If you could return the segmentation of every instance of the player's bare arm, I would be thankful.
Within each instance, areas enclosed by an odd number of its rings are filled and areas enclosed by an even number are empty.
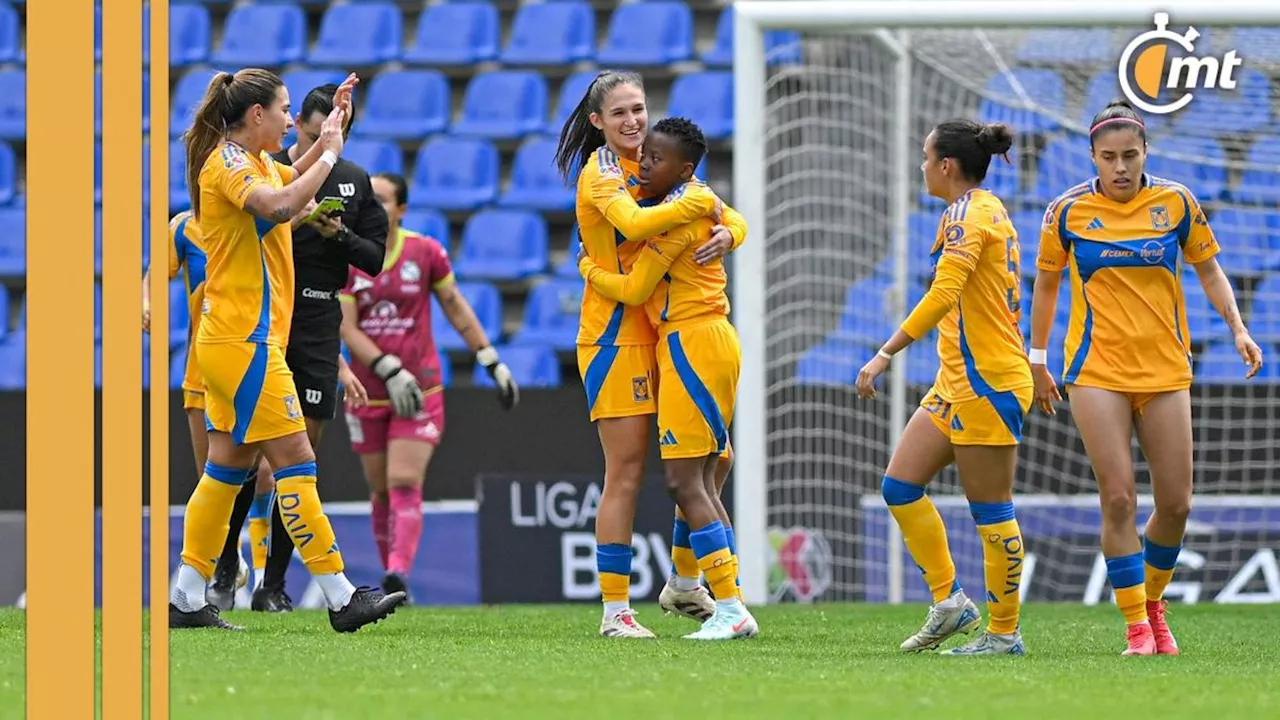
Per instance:
[[[1260,348],[1250,335],[1241,317],[1231,284],[1214,256],[1194,265],[1199,280],[1210,302],[1229,327],[1234,337],[1236,348],[1247,367],[1246,378],[1253,378],[1262,367],[1262,353]]]
[[[1058,270],[1039,269],[1034,284],[1031,311],[1031,348],[1045,348],[1050,338],[1062,273]],[[1062,399],[1055,380],[1044,363],[1031,362],[1031,369],[1035,390],[1035,402],[1046,415],[1056,415],[1056,406]]]
[[[490,342],[474,311],[458,289],[455,281],[450,277],[436,285],[433,290],[444,314],[452,326],[467,343],[470,350],[474,353],[488,346]]]
[[[142,281],[142,304],[143,312],[142,325],[144,333],[149,333],[151,316],[150,307],[150,293],[149,282],[150,268],[149,264],[144,273]]]
[[[359,326],[357,309],[353,298],[344,294],[340,298],[341,312],[342,316],[340,330],[341,338],[350,351],[353,358],[367,367],[371,367],[373,363],[383,352],[377,345]]]

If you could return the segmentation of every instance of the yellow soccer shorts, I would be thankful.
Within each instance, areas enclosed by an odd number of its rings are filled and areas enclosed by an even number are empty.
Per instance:
[[[654,346],[608,346],[578,345],[577,350],[578,365],[586,394],[591,422],[603,419],[649,415],[657,412],[655,384],[657,379]]]
[[[1154,399],[1169,392],[1179,392],[1187,388],[1178,388],[1170,390],[1146,391],[1123,391],[1106,388],[1099,388],[1123,396],[1128,401],[1133,414],[1140,418],[1143,416],[1145,407]],[[1066,386],[1067,395],[1070,396],[1071,391],[1078,385],[1070,384]]]
[[[205,411],[205,397],[204,392],[183,388],[183,409],[188,410],[195,409]]]
[[[199,369],[194,346],[190,346],[188,351],[185,363],[184,374],[181,387],[183,391],[183,407],[188,410],[193,409],[205,410],[204,382]]]
[[[250,444],[287,436],[305,431],[305,425],[292,374],[286,364],[282,348],[261,343],[196,343],[197,361],[205,383],[206,425],[210,430],[229,433],[236,444]]]
[[[658,382],[658,427],[660,454],[663,459],[693,458],[725,454],[729,441],[729,428],[734,414],[741,363],[741,349],[736,331],[726,319],[667,332],[659,341],[657,348]]]
[[[930,416],[936,427],[949,438],[952,445],[991,446],[1019,445],[1022,440],[1022,430],[1025,417],[1030,408],[1034,394],[1033,387],[1025,387],[957,402],[949,402],[939,395],[934,387],[929,389],[920,405]]]

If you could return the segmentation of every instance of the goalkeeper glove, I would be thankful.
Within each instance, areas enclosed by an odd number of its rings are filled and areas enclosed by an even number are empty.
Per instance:
[[[423,393],[416,378],[408,371],[404,369],[400,359],[396,355],[384,354],[374,360],[371,367],[375,374],[384,382],[393,408],[396,414],[403,418],[415,417],[423,408]]]
[[[486,346],[476,353],[477,363],[483,367],[494,381],[498,389],[499,401],[504,410],[509,410],[517,404],[519,399],[519,390],[508,367],[500,361],[497,351],[491,346]]]

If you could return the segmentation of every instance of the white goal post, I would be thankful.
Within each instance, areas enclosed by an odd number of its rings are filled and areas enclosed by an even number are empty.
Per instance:
[[[906,572],[895,523],[857,515],[878,502],[878,476],[919,396],[912,396],[911,362],[893,362],[876,416],[849,404],[847,389],[796,390],[795,367],[841,318],[846,289],[858,279],[845,269],[884,273],[883,312],[894,325],[913,304],[912,217],[930,211],[935,223],[941,209],[923,207],[919,148],[930,125],[991,101],[1051,119],[1055,132],[1037,132],[1037,143],[1059,136],[1083,138],[1079,111],[1039,104],[1036,88],[1015,87],[1011,99],[987,95],[980,75],[1010,74],[1015,46],[1030,31],[1064,28],[1108,29],[1130,38],[1151,30],[1156,13],[1167,13],[1174,28],[1280,27],[1280,3],[1251,0],[908,0],[870,1],[740,0],[734,3],[734,71],[733,202],[750,226],[750,239],[732,255],[732,309],[744,356],[731,438],[735,453],[733,510],[744,594],[752,604],[778,600],[775,556],[790,527],[808,527],[828,568],[811,567],[818,580],[847,589],[837,599],[910,600],[915,571]],[[1033,507],[1088,507],[1094,482],[1066,420],[1026,448],[1035,469],[1053,481],[1034,492]],[[1243,399],[1197,398],[1196,433],[1225,431],[1238,404],[1274,427],[1247,442],[1271,444],[1262,457],[1280,462],[1280,385],[1269,385]],[[1239,460],[1239,438],[1222,438],[1206,471],[1198,449],[1196,482],[1230,463],[1244,462],[1244,474],[1223,472],[1213,493],[1233,497],[1252,494],[1260,508],[1279,505],[1280,471]],[[766,53],[767,35],[778,30],[796,34],[798,62],[777,64]],[[934,497],[948,523],[968,511],[951,478],[951,496]],[[850,548],[878,542],[885,567],[872,570]],[[1235,178],[1249,169],[1249,159],[1236,154],[1220,163]],[[858,446],[874,446],[876,462],[842,457]],[[1087,88],[1066,80],[1067,102],[1079,106]],[[1023,268],[1035,266],[1028,234],[1021,233]],[[1040,570],[1079,551],[1062,545]],[[1090,177],[1083,168],[1069,183],[1056,188],[1054,195]],[[1273,247],[1280,248],[1279,222],[1267,231]],[[790,596],[804,601],[822,597],[811,589]],[[1015,171],[1024,187],[1031,172],[1025,164]],[[1243,200],[1231,207],[1259,208],[1267,202]],[[1280,136],[1280,106],[1277,101],[1272,131]],[[950,64],[951,41],[964,58]],[[1053,581],[1065,585],[1087,582],[1074,576]],[[1220,160],[1192,154],[1191,159],[1212,165]],[[1090,532],[1082,520],[1069,534]],[[930,357],[932,342],[915,344]],[[1109,66],[1116,75],[1118,48]],[[1271,519],[1263,530],[1280,531]]]

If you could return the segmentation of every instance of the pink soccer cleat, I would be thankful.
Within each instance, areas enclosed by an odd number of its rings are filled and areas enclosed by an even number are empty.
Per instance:
[[[1122,652],[1122,656],[1154,656],[1157,651],[1155,637],[1149,620],[1128,625],[1127,630],[1127,638],[1128,646],[1126,650]]]
[[[1149,622],[1154,637],[1157,655],[1179,655],[1180,651],[1176,641],[1165,619],[1167,602],[1163,600],[1148,600],[1146,605]]]

